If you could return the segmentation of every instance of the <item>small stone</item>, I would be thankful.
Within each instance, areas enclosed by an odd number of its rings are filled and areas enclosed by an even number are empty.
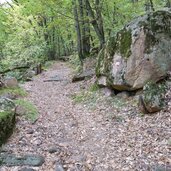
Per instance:
[[[114,91],[111,89],[106,87],[101,89],[103,95],[105,95],[107,97],[114,96]]]
[[[31,168],[23,168],[17,171],[37,171]]]
[[[19,105],[15,108],[15,112],[18,116],[22,116],[26,114],[27,112],[27,111],[23,106]]]
[[[82,81],[86,79],[87,78],[92,78],[95,73],[93,73],[95,72],[91,70],[87,70],[85,71],[84,71],[81,73],[74,75],[73,79],[72,77],[72,82]]]
[[[151,171],[171,171],[171,166],[158,166],[158,165],[152,168],[154,169]]]
[[[101,87],[106,87],[107,85],[107,78],[104,76],[100,76],[102,77],[98,78],[98,85]]]
[[[16,78],[12,77],[10,78],[5,78],[4,82],[6,87],[10,87],[9,88],[13,87],[17,87],[18,86],[18,82]]]
[[[56,152],[60,153],[61,150],[57,147],[52,147],[48,150],[49,152],[49,153],[53,154],[51,153],[56,153]]]
[[[61,164],[57,164],[55,170],[56,171],[64,171],[63,166]]]
[[[27,134],[33,134],[34,132],[34,130],[33,129],[29,129],[28,131],[27,129]]]
[[[38,166],[42,166],[42,165],[45,161],[43,156],[37,155],[31,155],[17,156],[14,154],[2,154],[4,155],[0,155],[0,167],[1,165],[10,166],[30,166],[34,167]]]
[[[128,99],[130,95],[129,94],[127,91],[123,91],[123,92],[117,94],[117,97],[124,99]]]
[[[36,139],[36,138],[32,140],[31,143],[38,146],[42,144],[42,141],[40,139]]]

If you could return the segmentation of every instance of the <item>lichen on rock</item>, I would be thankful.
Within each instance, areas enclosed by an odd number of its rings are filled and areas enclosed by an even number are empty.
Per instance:
[[[117,34],[115,38],[110,38],[103,49],[99,52],[98,61],[96,69],[96,73],[97,77],[105,76],[109,86],[116,90],[123,91],[132,91],[140,89],[149,81],[157,82],[161,80],[167,76],[167,72],[171,69],[171,55],[170,51],[171,47],[171,13],[168,11],[157,11],[151,13],[147,15],[140,16],[127,25],[120,31]]]
[[[152,113],[157,112],[161,110],[165,107],[165,96],[167,88],[165,82],[156,84],[157,83],[149,82],[144,86],[143,90],[143,94],[139,99],[139,107],[142,113]]]
[[[121,54],[122,56],[123,57],[128,58],[131,54],[131,49],[132,39],[131,30],[127,30],[125,27],[124,29],[119,32],[118,31],[117,38],[117,46],[116,44],[117,53]]]

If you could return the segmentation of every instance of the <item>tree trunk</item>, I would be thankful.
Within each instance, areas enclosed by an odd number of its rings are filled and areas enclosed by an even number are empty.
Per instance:
[[[99,27],[99,25],[94,13],[94,12],[90,4],[89,0],[85,0],[87,9],[88,11],[89,16],[92,18],[91,24],[92,24],[95,31],[97,35],[100,42],[100,47],[101,49],[104,45],[105,41],[104,31],[103,33],[102,28],[100,28],[101,27],[103,26],[101,25],[102,23],[100,25],[100,27]],[[98,16],[101,16],[101,14],[98,14]],[[97,13],[101,11],[96,11]],[[98,4],[98,1],[97,2]]]
[[[82,53],[84,57],[85,58],[88,54],[89,56],[90,50],[90,39],[89,34],[90,36],[89,20],[86,19],[88,14],[87,14],[85,2],[82,0],[78,0],[79,5],[80,17],[80,21],[81,19],[80,23],[79,21],[81,30],[82,42]]]
[[[79,58],[81,62],[83,61],[84,57],[82,53],[82,44],[81,37],[82,39],[81,35],[81,31],[79,21],[78,13],[76,0],[72,0],[73,8],[74,17],[75,21],[75,26],[77,34],[77,47]]]
[[[153,1],[151,0],[146,0],[145,6],[145,10],[146,12],[155,11]]]
[[[166,7],[171,8],[171,4],[170,0],[167,0],[166,5]]]
[[[95,6],[97,18],[98,20],[97,19],[99,29],[101,33],[101,34],[103,37],[105,43],[105,39],[104,36],[105,38],[104,33],[103,22],[102,13],[101,15],[101,10],[100,1],[99,0],[95,0]]]

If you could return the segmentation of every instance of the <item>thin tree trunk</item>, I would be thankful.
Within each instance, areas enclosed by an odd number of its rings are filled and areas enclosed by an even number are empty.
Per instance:
[[[151,0],[146,0],[145,6],[145,10],[146,12],[155,11],[153,1]]]
[[[171,8],[171,4],[170,0],[167,0],[166,5],[166,7]]]
[[[102,34],[104,38],[105,37],[104,34],[103,21],[101,12],[100,1],[99,0],[95,0],[95,2],[96,8],[95,6],[97,18],[98,20],[97,19],[98,23],[99,29],[101,33],[101,36]]]
[[[91,6],[89,0],[85,0],[87,9],[90,17],[92,18],[91,24],[92,24],[95,31],[97,35],[100,42],[100,48],[102,48],[104,46],[105,40],[104,34],[101,29],[100,27],[99,29],[99,26],[95,16],[94,11],[93,11]]]
[[[85,36],[86,48],[85,46],[86,50],[86,53],[89,54],[90,54],[91,42],[91,34],[90,27],[90,23],[88,15],[89,15],[87,10],[85,12],[86,19],[85,22],[85,26],[86,38]],[[87,7],[85,3],[85,7],[84,5],[85,9],[87,9]]]
[[[76,0],[72,0],[73,6],[73,10],[75,21],[75,26],[77,34],[77,48],[80,61],[81,61],[81,63],[84,58],[83,54],[82,53],[82,46],[81,48],[82,44],[81,37],[82,39],[81,34],[81,33],[79,21],[78,12],[77,7]]]

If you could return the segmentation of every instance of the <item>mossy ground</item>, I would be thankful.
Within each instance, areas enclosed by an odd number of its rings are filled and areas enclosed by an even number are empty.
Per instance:
[[[11,112],[5,111],[0,111],[0,121],[11,115]]]
[[[88,90],[83,90],[76,94],[73,94],[71,98],[72,98],[75,103],[81,103],[86,104],[90,106],[94,106],[99,97],[99,92],[98,94],[99,90],[99,86],[98,88],[97,84],[92,84],[94,85],[90,86]]]
[[[15,125],[15,117],[14,112],[10,111],[12,112],[8,111],[1,111],[0,114],[0,146],[4,143],[5,143],[8,138],[11,134]]]
[[[19,96],[24,97],[27,95],[27,92],[23,89],[20,87],[17,87],[13,88],[4,88],[0,89],[0,95],[5,95],[3,94],[9,93],[15,96]]]
[[[32,103],[26,100],[22,99],[17,99],[19,100],[15,100],[14,102],[16,105],[17,107],[17,105],[22,107],[23,108],[25,112],[24,117],[25,118],[33,122],[37,119],[38,115],[38,111],[35,105]]]
[[[71,96],[71,97],[75,103],[79,103],[84,104],[91,109],[95,109],[99,104],[107,104],[112,107],[116,109],[120,109],[121,108],[125,105],[125,101],[120,98],[116,97],[110,97],[104,96],[101,90],[98,86],[97,84],[92,84],[87,90],[83,90],[78,93]]]

